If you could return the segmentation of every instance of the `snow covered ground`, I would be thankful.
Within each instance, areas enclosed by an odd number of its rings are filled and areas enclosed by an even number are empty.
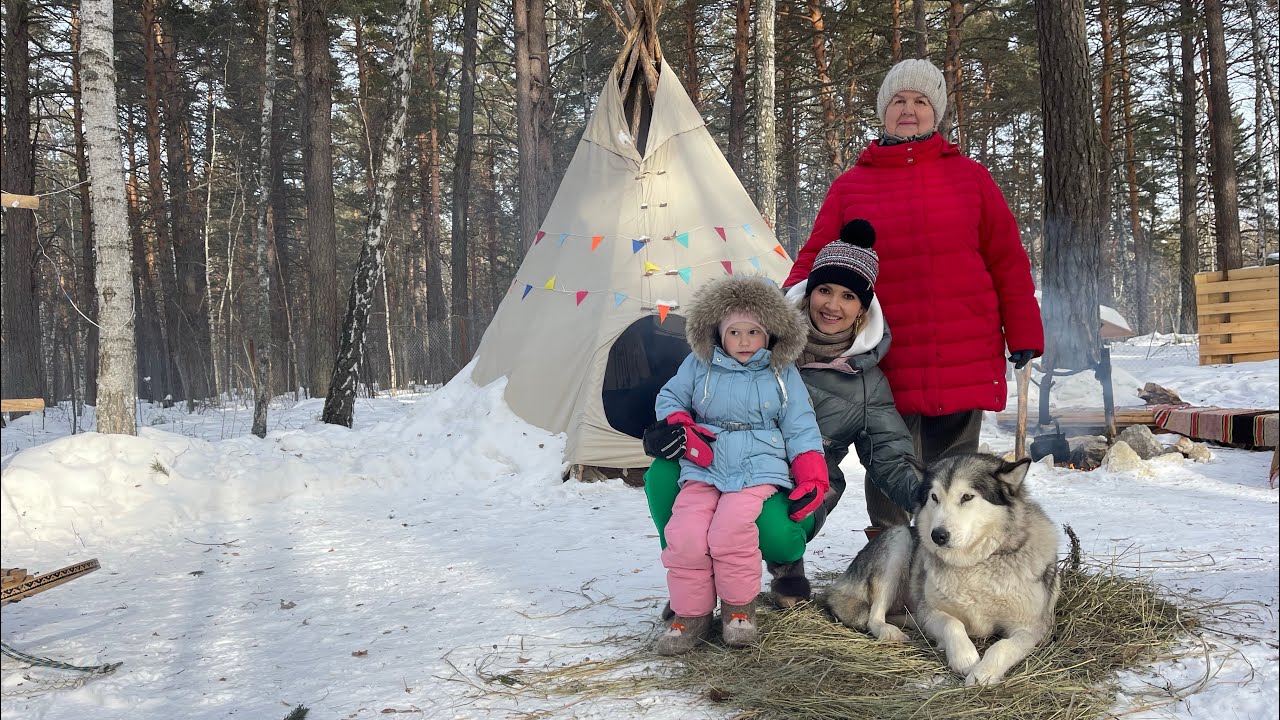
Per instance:
[[[139,437],[75,434],[64,408],[22,418],[0,433],[0,551],[3,566],[47,571],[89,558],[100,559],[103,569],[2,610],[4,642],[20,650],[84,665],[124,661],[113,675],[23,698],[18,695],[69,673],[4,661],[0,708],[6,719],[282,718],[298,703],[311,708],[310,718],[368,718],[396,712],[427,718],[506,718],[540,710],[556,718],[725,718],[732,713],[681,694],[583,702],[515,695],[483,679],[507,670],[561,665],[619,652],[651,638],[666,589],[643,493],[619,482],[561,483],[563,439],[523,423],[502,404],[500,383],[482,389],[460,378],[432,392],[357,402],[354,430],[318,423],[322,400],[276,403],[265,441],[249,435],[251,408],[143,410]],[[1236,604],[1229,634],[1213,635],[1210,657],[1165,663],[1126,678],[1132,686],[1193,687],[1210,671],[1209,686],[1170,706],[1130,715],[1135,718],[1276,718],[1280,707],[1277,491],[1266,482],[1271,453],[1215,448],[1211,463],[1155,463],[1140,473],[1079,472],[1036,465],[1029,486],[1056,522],[1072,524],[1089,554],[1176,589]],[[1278,362],[1203,367],[1196,365],[1195,345],[1150,335],[1114,347],[1112,360],[1138,384],[1155,381],[1195,404],[1275,408],[1280,390]],[[816,570],[840,570],[865,542],[857,461],[848,464],[851,491],[811,549],[810,560]],[[988,417],[982,440],[998,453],[1012,448],[1012,438]]]

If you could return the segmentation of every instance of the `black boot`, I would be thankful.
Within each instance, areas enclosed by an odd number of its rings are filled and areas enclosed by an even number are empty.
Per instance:
[[[774,605],[779,608],[786,609],[791,608],[802,602],[808,602],[811,598],[811,586],[805,575],[804,560],[802,558],[790,563],[777,564],[769,562],[765,563],[772,577],[770,584],[771,599]]]

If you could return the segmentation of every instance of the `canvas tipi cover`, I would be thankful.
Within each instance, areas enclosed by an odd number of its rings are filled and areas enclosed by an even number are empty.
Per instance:
[[[566,462],[614,469],[648,466],[635,430],[625,433],[607,418],[605,395],[639,384],[647,387],[648,414],[656,388],[671,374],[688,351],[683,339],[682,308],[702,284],[727,273],[763,275],[780,282],[792,264],[718,148],[672,70],[663,62],[654,99],[645,155],[640,156],[627,128],[616,69],[606,84],[544,221],[478,348],[472,378],[481,386],[507,376],[505,399],[512,411],[534,425],[567,435]],[[680,351],[657,370],[643,356],[660,344],[668,348],[675,337]],[[628,340],[610,353],[625,332]]]

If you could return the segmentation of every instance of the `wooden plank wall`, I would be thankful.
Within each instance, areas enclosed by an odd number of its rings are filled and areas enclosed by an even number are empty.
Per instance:
[[[1224,279],[1222,271],[1198,273],[1195,278],[1200,348],[1200,365],[1264,360],[1280,358],[1280,265],[1229,270]]]

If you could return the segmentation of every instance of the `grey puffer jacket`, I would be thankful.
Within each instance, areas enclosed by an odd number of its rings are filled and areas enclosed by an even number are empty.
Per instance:
[[[877,299],[873,299],[864,326],[850,348],[834,363],[816,363],[800,366],[801,377],[809,392],[822,436],[831,489],[824,499],[822,517],[833,509],[846,489],[846,480],[839,466],[853,446],[873,483],[891,500],[910,514],[915,514],[921,477],[908,459],[914,457],[914,444],[910,433],[895,406],[892,390],[878,364],[890,347],[891,337]],[[800,306],[805,296],[806,282],[802,282],[788,290],[787,299]]]

